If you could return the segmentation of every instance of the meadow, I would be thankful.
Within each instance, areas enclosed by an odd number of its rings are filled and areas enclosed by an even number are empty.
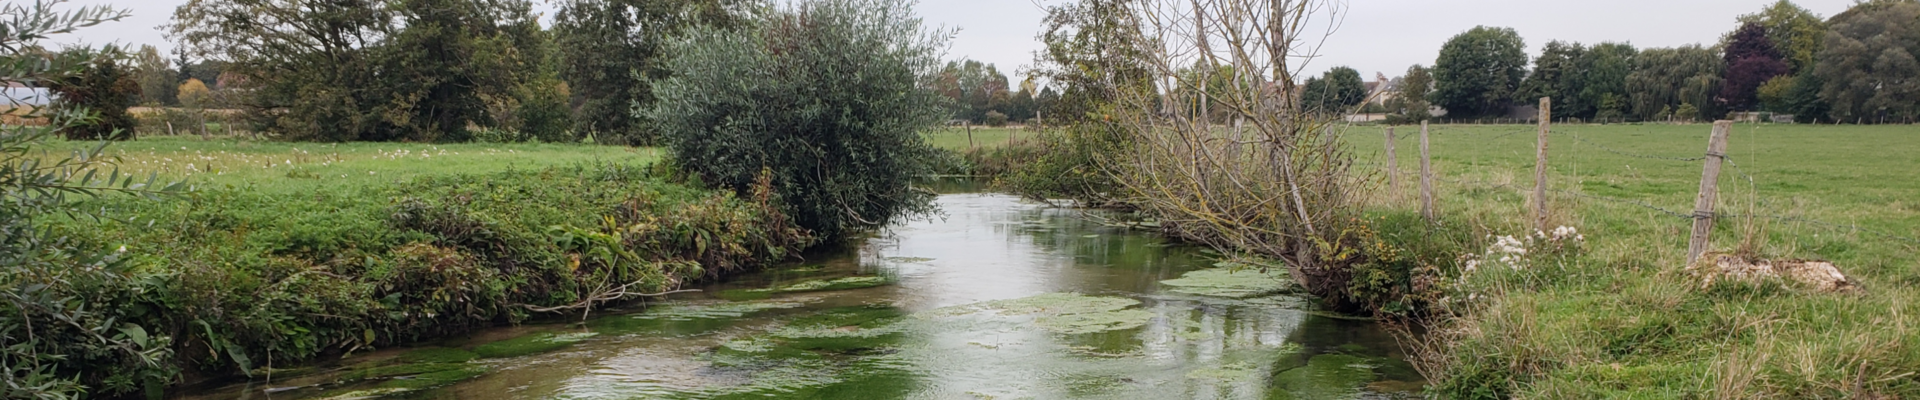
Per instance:
[[[1424,340],[1427,367],[1436,394],[1464,398],[1920,398],[1920,260],[1920,181],[1916,181],[1920,129],[1910,126],[1735,125],[1729,140],[1729,164],[1721,178],[1712,251],[1749,254],[1775,260],[1808,259],[1833,261],[1858,286],[1854,291],[1823,293],[1781,281],[1703,283],[1685,266],[1691,212],[1702,171],[1701,158],[1712,126],[1696,125],[1562,125],[1553,127],[1550,143],[1550,226],[1570,226],[1584,235],[1584,244],[1567,257],[1543,257],[1522,268],[1479,268],[1460,280],[1460,316],[1435,327]],[[1530,125],[1435,125],[1429,134],[1440,223],[1486,235],[1526,236],[1533,231],[1529,206],[1537,128]],[[1396,192],[1381,174],[1377,210],[1405,212],[1418,206],[1419,126],[1396,128],[1400,183]],[[1360,171],[1384,172],[1384,126],[1352,126],[1343,135],[1358,153]]]

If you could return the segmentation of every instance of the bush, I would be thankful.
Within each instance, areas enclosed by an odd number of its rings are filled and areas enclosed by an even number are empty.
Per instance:
[[[985,124],[991,127],[1004,127],[1008,125],[1009,120],[1007,115],[996,111],[989,111],[985,117]]]
[[[61,63],[85,66],[81,73],[49,81],[49,89],[58,96],[53,108],[73,112],[84,111],[92,114],[90,118],[78,121],[61,129],[62,134],[70,140],[131,140],[136,136],[136,121],[127,111],[139,101],[141,89],[130,67],[124,64],[124,55],[115,48],[110,47],[97,51],[85,48],[66,51],[56,56],[63,59]]]
[[[918,133],[936,126],[945,119],[945,101],[927,86],[944,39],[923,29],[907,0],[818,0],[799,3],[795,8],[771,13],[760,25],[742,32],[700,29],[675,44],[672,78],[654,87],[658,103],[644,115],[655,122],[674,155],[674,165],[708,183],[745,193],[764,171],[770,171],[772,186],[798,224],[833,242],[861,230],[878,228],[913,215],[930,212],[932,193],[911,187],[913,181],[928,172],[935,152]]]

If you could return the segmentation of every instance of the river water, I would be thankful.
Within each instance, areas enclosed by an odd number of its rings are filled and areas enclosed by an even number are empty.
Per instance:
[[[182,397],[188,399],[416,398],[421,399],[698,399],[717,398],[878,399],[1306,399],[1414,397],[1421,383],[1390,336],[1373,323],[1319,312],[1310,300],[1285,292],[1284,278],[1218,266],[1208,251],[1169,242],[1151,233],[1095,223],[1079,211],[1045,207],[1003,194],[969,193],[969,187],[949,185],[938,199],[945,218],[907,223],[843,253],[706,286],[703,290],[587,319],[498,329],[407,349],[388,349],[311,367],[285,370],[270,383],[264,376]]]

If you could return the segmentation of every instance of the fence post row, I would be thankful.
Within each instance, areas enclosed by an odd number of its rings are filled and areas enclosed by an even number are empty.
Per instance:
[[[1546,180],[1550,123],[1551,97],[1542,97],[1539,103],[1539,121],[1535,183],[1534,194],[1535,224],[1537,231],[1544,232],[1548,229],[1547,224],[1548,217],[1546,193]]]
[[[1420,134],[1421,172],[1422,212],[1429,223],[1436,223],[1433,185],[1432,181],[1433,177],[1429,147],[1429,131],[1427,122],[1422,121]]]
[[[1688,265],[1695,263],[1708,247],[1717,198],[1717,184],[1723,161],[1726,157],[1727,143],[1732,121],[1722,120],[1714,123],[1705,160],[1702,178],[1693,216],[1694,222],[1689,244]]]

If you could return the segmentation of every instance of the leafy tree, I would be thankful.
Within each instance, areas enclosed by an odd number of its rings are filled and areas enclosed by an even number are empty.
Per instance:
[[[1542,50],[1542,54],[1535,60],[1533,70],[1522,83],[1520,91],[1523,98],[1534,98],[1547,97],[1553,99],[1554,114],[1587,118],[1593,105],[1584,102],[1581,95],[1583,81],[1581,69],[1578,64],[1586,57],[1587,51],[1586,47],[1579,43],[1569,43],[1556,40],[1548,43]]]
[[[205,107],[211,100],[212,95],[208,87],[203,82],[198,79],[190,79],[183,83],[176,89],[178,94],[179,100],[182,105],[195,108]]]
[[[1365,101],[1368,93],[1359,72],[1349,67],[1342,66],[1331,69],[1318,78],[1309,78],[1303,91],[1302,103],[1310,110],[1325,113],[1346,113],[1353,107]]]
[[[62,134],[70,140],[133,140],[137,123],[127,109],[138,104],[141,93],[141,87],[132,70],[127,64],[127,55],[120,49],[110,46],[98,50],[86,47],[70,49],[54,55],[58,64],[84,66],[81,73],[46,81],[48,89],[55,94],[54,108],[68,113],[91,113],[91,117],[61,128]]]
[[[1701,115],[1716,116],[1714,110],[1702,109],[1702,104],[1714,104],[1714,99],[1718,93],[1724,63],[1717,51],[1695,45],[1676,48],[1658,48],[1641,51],[1635,58],[1633,71],[1626,78],[1627,100],[1631,114],[1643,120],[1661,120],[1661,110],[1674,110],[1684,103],[1692,106],[1696,110],[1690,118]]]
[[[1435,104],[1447,109],[1451,115],[1466,117],[1490,116],[1503,113],[1513,104],[1521,82],[1526,74],[1527,57],[1523,40],[1512,28],[1496,28],[1480,26],[1452,38],[1443,47],[1434,69],[1436,89],[1429,99]]]
[[[1719,99],[1730,110],[1752,110],[1758,105],[1757,92],[1760,86],[1771,79],[1791,73],[1790,67],[1768,38],[1765,28],[1756,23],[1747,23],[1732,35],[1728,42],[1724,55],[1726,67]]]
[[[658,133],[638,110],[650,107],[655,101],[651,87],[657,82],[669,78],[671,71],[664,66],[667,44],[693,26],[708,25],[725,29],[744,22],[753,0],[566,0],[556,15],[553,28],[560,61],[559,75],[571,89],[574,131],[581,134],[591,134],[606,140],[646,146],[658,142]]]
[[[1816,56],[1821,49],[1827,28],[1825,23],[1820,17],[1808,10],[1798,6],[1787,0],[1780,0],[1758,13],[1743,15],[1737,20],[1743,24],[1757,24],[1763,27],[1769,40],[1784,56],[1795,74],[1810,72],[1816,63]]]
[[[1008,78],[999,72],[996,66],[973,60],[951,61],[940,72],[936,84],[936,89],[950,100],[953,108],[953,119],[962,120],[977,124],[984,122],[988,113],[995,111],[1004,111],[1011,103],[1010,87]]]
[[[1824,84],[1811,70],[1793,78],[1791,87],[1787,93],[1784,100],[1785,109],[1780,111],[1792,113],[1795,117],[1795,121],[1801,123],[1814,123],[1823,120],[1832,120],[1828,118],[1831,111],[1831,105],[1819,97]]]
[[[911,186],[927,170],[934,151],[919,134],[946,119],[945,101],[927,85],[935,76],[939,50],[944,47],[945,34],[924,29],[909,0],[812,0],[770,13],[762,23],[735,33],[709,27],[697,28],[673,47],[672,77],[653,87],[658,102],[645,113],[656,122],[674,155],[673,164],[709,183],[748,194],[759,178],[766,177],[797,224],[832,242],[932,210],[931,193]]]
[[[1832,106],[1829,117],[1842,122],[1875,122],[1883,119],[1902,120],[1920,117],[1920,78],[1920,62],[1915,59],[1920,52],[1920,8],[1920,3],[1909,1],[1874,1],[1859,4],[1832,18],[1814,74],[1823,84],[1819,98]]]
[[[190,2],[177,9],[170,30],[195,52],[225,64],[227,72],[248,86],[242,104],[249,111],[256,128],[300,140],[341,141],[358,140],[391,141],[462,140],[469,125],[497,124],[487,99],[509,97],[528,69],[521,45],[533,40],[523,37],[536,22],[526,0],[390,0],[368,1],[295,0],[203,0]]]
[[[1579,108],[1573,116],[1581,118],[1609,121],[1619,121],[1627,115],[1629,94],[1626,85],[1627,76],[1631,73],[1638,50],[1629,44],[1617,43],[1603,43],[1590,48],[1575,61],[1575,84]],[[1560,107],[1556,102],[1554,106],[1556,115]]]
[[[160,55],[157,49],[150,45],[143,45],[134,56],[135,77],[141,89],[140,102],[144,104],[168,105],[176,103],[177,72],[172,69],[170,61]]]
[[[1389,123],[1400,124],[1415,123],[1431,119],[1430,106],[1426,99],[1432,90],[1433,78],[1430,69],[1420,65],[1414,65],[1407,70],[1400,83],[1397,94],[1386,103],[1387,111],[1395,115],[1389,117]]]
[[[1791,75],[1783,75],[1769,80],[1756,90],[1756,96],[1761,110],[1775,112],[1791,112],[1788,104],[1790,95],[1795,84],[1795,77]]]

